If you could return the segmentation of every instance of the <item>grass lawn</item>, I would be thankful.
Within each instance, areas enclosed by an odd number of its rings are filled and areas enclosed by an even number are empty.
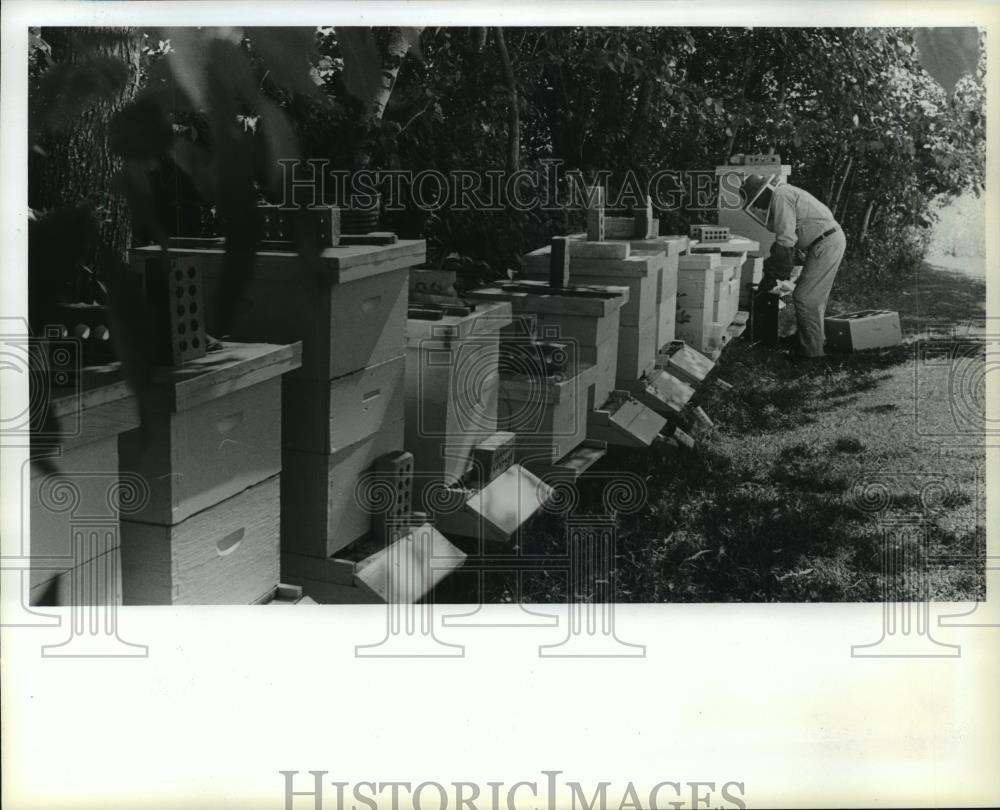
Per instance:
[[[882,291],[836,286],[829,312],[882,308],[899,310],[907,342],[896,348],[831,358],[814,365],[795,363],[782,354],[736,340],[725,352],[715,374],[733,386],[703,385],[697,399],[716,425],[699,431],[693,452],[659,445],[646,451],[612,449],[593,475],[580,480],[580,512],[602,513],[601,489],[618,470],[641,475],[648,489],[644,505],[637,513],[617,516],[616,598],[620,601],[881,601],[885,588],[898,599],[921,598],[920,579],[912,570],[884,577],[882,559],[887,526],[909,526],[915,530],[892,533],[888,548],[893,552],[929,555],[928,595],[941,601],[985,598],[984,551],[983,343],[942,338],[916,339],[917,334],[984,321],[986,280],[976,275],[923,266],[909,284]],[[548,601],[591,598],[591,593],[570,593],[563,571],[519,571],[457,574],[438,591],[440,601],[486,601]],[[533,555],[565,555],[565,516],[542,514],[527,525],[518,552]]]

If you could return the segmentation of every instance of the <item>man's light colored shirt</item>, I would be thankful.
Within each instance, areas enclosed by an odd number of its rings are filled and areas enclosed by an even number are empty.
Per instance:
[[[776,242],[785,247],[796,247],[803,250],[807,249],[815,239],[837,224],[829,208],[808,192],[790,184],[781,184],[772,190],[772,198],[767,217],[768,229],[776,234]]]

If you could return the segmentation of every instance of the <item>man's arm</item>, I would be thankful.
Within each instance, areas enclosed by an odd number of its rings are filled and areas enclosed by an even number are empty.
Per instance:
[[[775,241],[772,245],[769,257],[765,262],[765,270],[771,275],[779,279],[786,279],[790,278],[794,263],[794,250],[797,242],[795,209],[794,202],[776,189],[772,196],[771,209],[773,229],[776,235]]]

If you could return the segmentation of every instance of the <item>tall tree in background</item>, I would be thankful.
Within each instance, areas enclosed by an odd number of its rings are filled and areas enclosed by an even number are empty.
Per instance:
[[[126,202],[116,187],[116,177],[121,168],[121,159],[111,148],[109,135],[114,117],[132,101],[140,87],[142,35],[136,28],[44,28],[34,40],[36,56],[41,62],[33,85],[32,110],[33,137],[29,169],[29,207],[40,212],[51,212],[60,220],[81,222],[67,213],[76,210],[82,217],[89,211],[96,217],[82,259],[96,273],[125,259],[130,239],[130,217]]]

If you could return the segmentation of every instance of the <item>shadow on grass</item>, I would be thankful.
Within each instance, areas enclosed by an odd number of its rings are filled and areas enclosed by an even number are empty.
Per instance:
[[[797,361],[782,353],[765,347],[736,343],[726,351],[725,379],[735,387],[731,390],[712,389],[706,396],[705,407],[724,428],[732,433],[766,432],[783,427],[807,425],[816,422],[816,415],[842,408],[853,403],[858,395],[873,390],[890,377],[892,368],[913,362],[913,349],[905,345],[879,350],[832,356],[812,362]]]
[[[885,309],[898,311],[904,335],[921,332],[936,324],[967,323],[985,318],[986,287],[984,278],[924,263],[905,279],[887,280],[875,286],[862,276],[846,275],[835,283],[829,309],[829,313],[841,313],[866,309]]]

